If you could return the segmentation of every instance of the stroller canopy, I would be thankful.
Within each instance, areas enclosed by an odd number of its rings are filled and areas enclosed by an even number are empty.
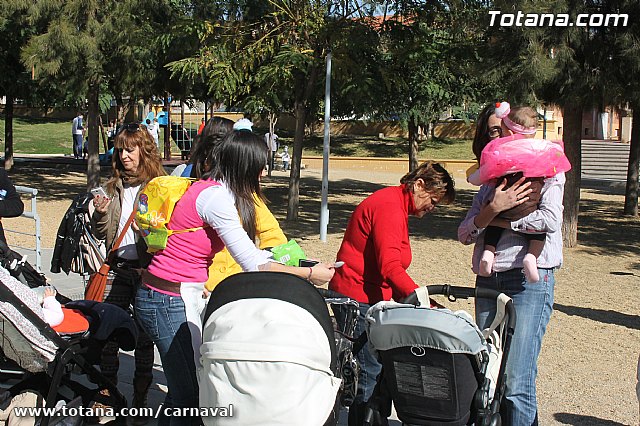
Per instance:
[[[4,297],[0,298],[0,342],[5,355],[15,361],[23,368],[31,372],[37,372],[44,371],[49,363],[54,359],[58,348],[56,344],[42,334],[40,329],[25,317],[23,311],[26,307],[44,321],[44,315],[35,292],[12,276],[6,269],[0,267],[0,284],[2,291],[7,291],[14,294],[22,302],[23,306],[15,306]]]
[[[457,313],[446,309],[435,309],[407,304],[401,304],[394,302],[380,302],[369,309],[366,316],[368,337],[371,346],[378,350],[386,350],[408,346],[418,346],[441,350],[450,353],[463,353],[475,355],[486,349],[486,342],[481,332],[466,312]]]
[[[239,273],[224,280],[213,291],[204,317],[203,340],[198,376],[200,384],[200,405],[210,407],[234,405],[234,418],[229,420],[213,417],[203,418],[205,424],[221,424],[225,422],[247,425],[321,425],[325,423],[335,404],[340,382],[335,376],[336,352],[332,323],[324,299],[311,284],[290,274],[271,272]]]

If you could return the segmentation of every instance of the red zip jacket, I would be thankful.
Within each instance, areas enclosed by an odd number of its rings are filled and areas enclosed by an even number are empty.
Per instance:
[[[417,286],[406,271],[412,259],[408,228],[408,216],[415,212],[413,193],[406,191],[405,185],[380,189],[364,200],[354,211],[350,219],[340,248],[337,255],[337,260],[346,262],[344,266],[338,268],[330,284],[331,289],[363,303],[372,304],[382,300],[401,300],[411,293]]]

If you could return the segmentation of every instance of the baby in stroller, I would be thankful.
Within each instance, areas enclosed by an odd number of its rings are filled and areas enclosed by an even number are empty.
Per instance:
[[[516,318],[512,300],[505,295],[489,289],[443,286],[429,286],[419,288],[402,303],[392,302],[380,302],[370,308],[366,315],[368,343],[383,365],[373,396],[369,401],[365,424],[373,424],[373,418],[389,418],[393,401],[399,419],[406,425],[501,425],[500,405],[504,391],[504,367],[507,360]],[[496,316],[488,329],[480,330],[467,312],[430,308],[429,295],[444,294],[450,299],[476,297],[495,299],[498,306]]]
[[[126,407],[126,401],[118,389],[93,366],[99,360],[102,344],[111,336],[115,337],[123,349],[130,350],[135,346],[137,330],[129,314],[116,306],[86,301],[71,301],[59,294],[55,295],[69,308],[78,309],[77,315],[85,321],[85,327],[78,328],[79,323],[63,321],[54,329],[45,320],[45,314],[36,292],[10,275],[6,269],[0,267],[0,341],[2,349],[0,360],[2,364],[3,384],[11,386],[1,397],[0,405],[26,391],[31,391],[43,396],[46,408],[52,408],[61,400],[68,402],[78,399],[86,408],[93,402],[107,403],[115,407]],[[93,386],[86,386],[74,379],[75,374],[87,375]],[[103,389],[109,389],[111,396],[109,400],[99,393]],[[46,426],[50,419],[46,417],[39,420],[41,425]]]

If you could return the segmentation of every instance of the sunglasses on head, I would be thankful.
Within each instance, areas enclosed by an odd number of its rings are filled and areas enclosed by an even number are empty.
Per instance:
[[[488,129],[488,133],[489,137],[494,138],[502,137],[502,128],[499,126],[493,126]]]
[[[128,123],[123,126],[123,130],[125,130],[132,133],[137,131],[141,128],[139,124],[137,123]]]

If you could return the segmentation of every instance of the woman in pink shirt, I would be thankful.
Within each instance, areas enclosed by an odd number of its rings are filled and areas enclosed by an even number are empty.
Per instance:
[[[328,282],[334,274],[334,266],[320,263],[311,268],[290,267],[274,262],[271,253],[256,248],[254,241],[256,231],[254,195],[262,198],[260,183],[268,158],[267,148],[261,138],[246,127],[231,132],[217,145],[211,144],[203,177],[190,186],[177,204],[169,222],[169,229],[201,228],[192,232],[171,234],[165,249],[156,253],[142,279],[143,283],[136,296],[136,313],[141,324],[152,338],[160,353],[169,391],[164,402],[165,409],[199,407],[194,354],[199,355],[199,316],[190,308],[201,300],[210,265],[215,254],[225,246],[244,271],[279,271],[291,273],[319,285]],[[158,425],[199,424],[199,418],[161,416]]]

